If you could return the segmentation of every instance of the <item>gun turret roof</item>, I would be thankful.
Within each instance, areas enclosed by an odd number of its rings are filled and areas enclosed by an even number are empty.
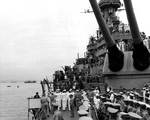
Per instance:
[[[121,5],[121,4],[120,0],[100,0],[99,5],[101,9],[103,9],[110,6],[111,7],[119,8]]]

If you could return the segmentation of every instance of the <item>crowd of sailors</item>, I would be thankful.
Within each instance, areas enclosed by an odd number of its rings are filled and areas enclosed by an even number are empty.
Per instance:
[[[41,110],[43,110],[44,116],[44,117],[40,119],[43,120],[50,116],[48,115],[53,115],[55,119],[53,120],[57,120],[57,116],[61,117],[62,119],[58,119],[63,120],[63,117],[61,113],[62,111],[66,111],[70,112],[70,117],[76,117],[77,114],[79,119],[80,120],[150,120],[150,90],[149,86],[145,86],[140,92],[142,93],[137,92],[135,89],[131,90],[124,90],[120,92],[115,92],[112,90],[107,90],[105,94],[101,94],[99,90],[96,88],[93,90],[74,90],[70,89],[69,91],[63,90],[62,91],[58,89],[56,91],[50,92],[48,93],[47,97],[41,97]],[[35,116],[38,118],[40,117]]]

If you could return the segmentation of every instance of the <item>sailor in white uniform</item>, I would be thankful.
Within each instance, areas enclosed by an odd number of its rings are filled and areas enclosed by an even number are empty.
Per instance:
[[[66,90],[63,90],[62,97],[62,110],[66,110],[67,104],[67,97]]]
[[[94,98],[94,102],[96,109],[99,109],[100,102],[100,98],[99,100],[98,96],[94,96],[93,100]]]
[[[94,95],[99,95],[100,92],[97,87],[96,87],[94,91],[92,91],[96,94]]]
[[[111,93],[110,98],[111,102],[114,102],[114,98],[115,99],[113,91],[110,91],[110,95]]]
[[[61,93],[58,89],[54,95],[58,96],[55,98],[56,102],[56,103],[58,106],[58,110],[62,109],[61,108]]]

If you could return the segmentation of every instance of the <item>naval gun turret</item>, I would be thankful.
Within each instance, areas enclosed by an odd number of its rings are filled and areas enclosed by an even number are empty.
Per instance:
[[[114,89],[127,88],[125,89],[137,88],[141,88],[145,83],[150,82],[150,66],[149,68],[150,62],[150,54],[148,50],[144,44],[143,43],[136,20],[135,15],[133,9],[131,0],[124,0],[127,16],[130,28],[133,41],[133,51],[123,52],[117,48],[115,41],[113,40],[109,30],[101,13],[101,11],[96,1],[97,0],[89,0],[93,10],[98,23],[101,30],[106,43],[107,49],[107,53],[105,59],[103,70],[104,79],[107,84]]]

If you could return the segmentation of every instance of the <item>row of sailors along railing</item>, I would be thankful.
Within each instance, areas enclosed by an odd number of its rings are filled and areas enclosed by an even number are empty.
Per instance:
[[[89,109],[94,111],[94,116],[95,114],[94,120],[127,120],[135,120],[150,120],[150,98],[149,87],[145,87],[141,92],[144,94],[140,94],[135,91],[125,91],[116,93],[111,90],[102,95],[103,94],[100,94],[98,90],[91,91],[87,91],[85,92],[84,90],[80,91],[75,91],[67,92],[63,92],[63,94],[73,95],[76,105],[77,110],[80,110],[80,108],[84,109],[84,110],[89,112]],[[52,94],[48,97],[42,97],[38,99],[29,98],[29,104],[28,109],[29,107],[29,112],[33,112],[32,113],[36,111],[35,115],[32,119],[42,120],[43,115],[46,116],[51,112],[53,113],[52,108],[52,106],[57,104],[59,109],[59,110],[63,110],[70,111],[68,102],[69,98],[68,99],[65,104],[62,99],[60,99],[61,92],[57,92],[53,94]],[[87,96],[88,99],[84,99],[83,94]],[[88,100],[88,104],[84,104],[82,103]],[[58,102],[61,101],[61,103]],[[49,110],[51,111],[46,111]],[[92,114],[91,117],[92,119]]]
[[[131,91],[120,93],[114,93],[112,90],[110,93],[103,96],[99,96],[99,104],[97,108],[98,118],[103,120],[109,120],[111,117],[114,120],[128,120],[132,119],[141,120],[150,120],[150,99],[148,97],[140,95],[139,93]],[[95,101],[97,101],[96,99]],[[97,103],[98,105],[98,102]]]

